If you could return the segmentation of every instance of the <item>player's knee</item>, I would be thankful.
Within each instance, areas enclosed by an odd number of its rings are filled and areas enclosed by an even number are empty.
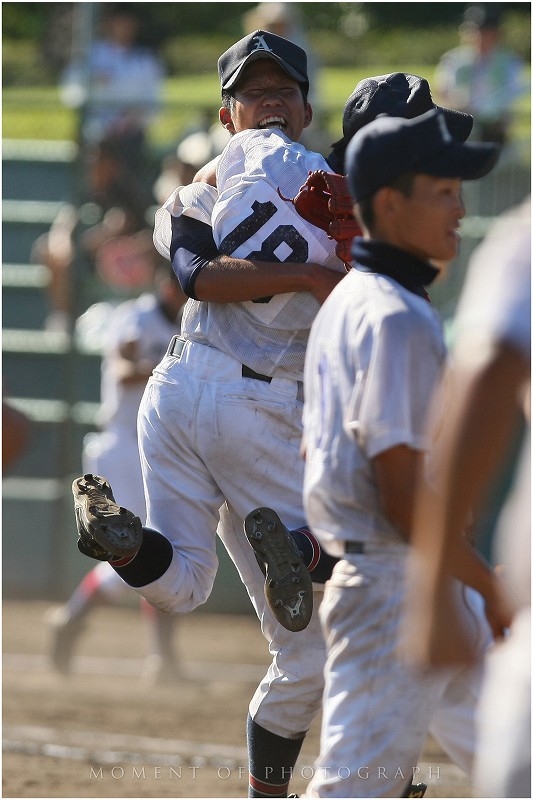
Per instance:
[[[178,569],[178,575],[175,583],[176,609],[180,613],[191,611],[204,604],[210,597],[213,587],[217,569],[217,564],[198,563],[187,554],[187,557],[181,559]]]

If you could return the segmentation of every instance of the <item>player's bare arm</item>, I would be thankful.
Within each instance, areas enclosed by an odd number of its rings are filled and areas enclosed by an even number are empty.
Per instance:
[[[452,573],[477,590],[484,597],[486,615],[495,636],[501,636],[504,628],[509,626],[511,614],[509,598],[501,579],[480,557],[463,536],[464,524],[472,510],[480,507],[482,496],[503,457],[506,442],[510,440],[520,412],[523,385],[529,380],[529,365],[513,347],[502,345],[474,350],[481,360],[478,371],[472,372],[473,354],[468,350],[457,355],[453,369],[448,370],[448,380],[443,382],[454,401],[448,407],[446,444],[440,450],[439,473],[448,476],[444,490],[438,496],[424,485],[417,506],[415,532],[416,544],[426,556],[428,565],[435,571],[437,582],[440,574]],[[431,539],[427,539],[423,531],[432,531]],[[493,398],[487,405],[486,397]]]
[[[410,539],[412,529],[415,492],[421,478],[423,454],[404,445],[399,445],[381,453],[373,460],[382,508],[387,516],[394,524],[406,539]],[[471,545],[464,536],[460,534],[455,541],[449,557],[449,573],[481,594],[485,601],[487,619],[496,638],[502,637],[511,620],[510,607],[500,578]],[[428,509],[437,509],[437,499],[434,495],[434,502],[428,505]],[[426,486],[427,494],[432,494],[430,487]]]
[[[310,292],[321,304],[345,274],[324,267],[315,263],[264,261],[254,261],[220,254],[214,241],[211,226],[190,217],[182,215],[172,219],[172,243],[170,249],[171,260],[182,289],[188,296],[198,300],[225,303],[250,301],[258,298],[290,292]]]
[[[211,261],[199,271],[195,283],[195,295],[198,300],[221,302],[239,302],[253,300],[259,297],[280,294],[288,292],[310,292],[321,304],[344,275],[336,271],[325,268],[318,264],[311,263],[275,262],[262,262],[239,259],[221,255]]]
[[[414,501],[414,492],[417,477],[421,469],[423,453],[401,444],[379,453],[373,460],[373,464],[378,488],[381,508],[387,517],[408,541],[411,527]]]
[[[220,156],[217,156],[201,168],[198,171],[194,177],[193,182],[202,182],[210,185],[216,187],[216,169]]]

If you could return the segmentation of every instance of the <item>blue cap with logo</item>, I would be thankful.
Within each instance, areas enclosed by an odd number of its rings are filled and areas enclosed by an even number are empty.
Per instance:
[[[500,152],[499,144],[482,142],[461,142],[454,138],[447,127],[445,114],[439,109],[435,109],[412,119],[384,116],[380,116],[357,132],[347,147],[346,162],[349,187],[355,203],[367,198],[406,172],[423,173],[438,177],[471,180],[484,176],[496,165]]]
[[[292,78],[305,87],[306,92],[309,87],[307,71],[307,54],[302,48],[290,41],[276,34],[262,30],[257,30],[244,37],[233,45],[221,55],[218,61],[218,69],[222,90],[230,89],[234,87],[240,78],[245,67],[250,63],[259,59],[269,58],[273,60]]]

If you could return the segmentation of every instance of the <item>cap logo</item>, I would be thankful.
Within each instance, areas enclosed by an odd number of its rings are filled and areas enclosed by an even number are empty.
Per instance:
[[[444,142],[447,144],[453,141],[452,137],[446,125],[444,116],[442,114],[438,114],[438,117],[437,117],[441,135]]]
[[[262,35],[258,34],[254,36],[252,41],[257,40],[254,47],[253,46],[253,51],[264,50],[269,52],[273,52],[271,48],[267,44]]]

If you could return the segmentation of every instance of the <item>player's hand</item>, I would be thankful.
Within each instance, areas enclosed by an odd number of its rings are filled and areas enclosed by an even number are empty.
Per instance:
[[[495,571],[493,575],[492,587],[490,593],[484,596],[485,609],[485,615],[490,627],[495,640],[504,638],[511,624],[515,609],[510,590],[499,573]]]
[[[310,264],[310,286],[309,290],[321,305],[324,302],[336,285],[345,277],[345,273],[329,269],[316,264]]]

